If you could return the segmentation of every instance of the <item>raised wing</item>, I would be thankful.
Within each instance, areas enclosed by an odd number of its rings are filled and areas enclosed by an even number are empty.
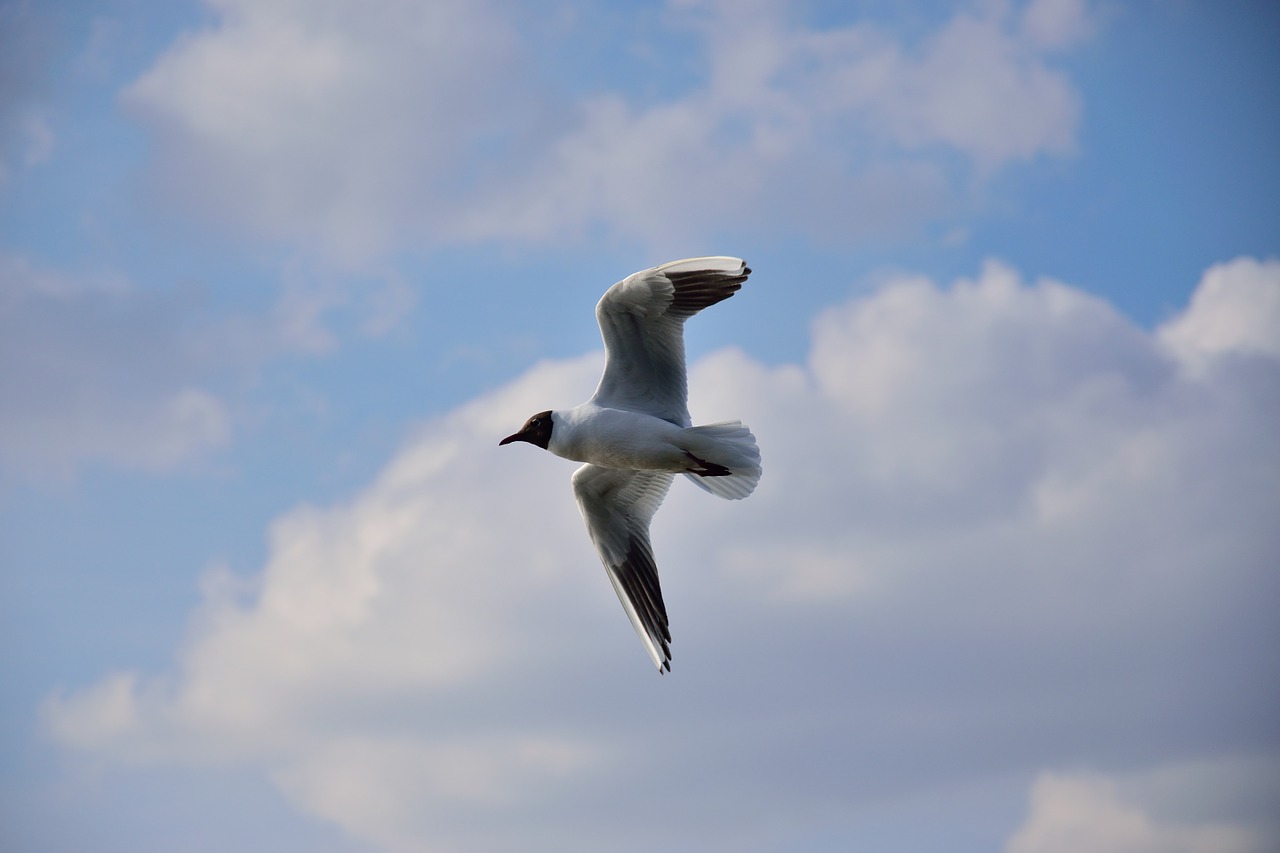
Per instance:
[[[728,257],[704,257],[671,262],[632,275],[612,286],[600,300],[595,310],[606,350],[605,370],[592,401],[602,406],[645,412],[685,427],[689,425],[683,329],[684,321],[702,309],[733,296],[751,272],[741,259]]]
[[[670,670],[670,633],[656,565],[649,541],[649,524],[671,485],[673,475],[665,472],[616,469],[587,464],[576,470],[572,480],[575,495],[589,532],[616,592],[633,626],[660,672]]]

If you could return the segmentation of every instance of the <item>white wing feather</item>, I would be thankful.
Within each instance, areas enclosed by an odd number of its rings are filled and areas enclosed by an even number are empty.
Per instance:
[[[611,287],[598,302],[596,313],[606,351],[606,367],[592,400],[599,406],[644,412],[682,426],[689,426],[683,328],[684,321],[699,311],[733,295],[751,273],[741,259],[728,257],[704,257],[671,262],[631,275]]]
[[[616,469],[587,464],[576,470],[572,480],[575,495],[589,532],[616,592],[634,628],[660,671],[670,670],[669,626],[649,537],[649,524],[671,485],[673,475],[665,472]]]

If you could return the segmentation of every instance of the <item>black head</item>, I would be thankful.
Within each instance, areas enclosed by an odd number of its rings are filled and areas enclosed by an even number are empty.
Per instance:
[[[516,441],[524,441],[546,449],[549,444],[553,428],[552,411],[548,410],[534,415],[529,418],[518,432],[501,440],[498,444],[503,445]]]

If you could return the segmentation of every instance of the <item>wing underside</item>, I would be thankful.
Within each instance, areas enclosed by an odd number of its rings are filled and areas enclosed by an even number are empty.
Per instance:
[[[573,475],[574,492],[590,534],[614,588],[636,632],[660,671],[669,671],[671,636],[656,565],[649,539],[649,523],[670,486],[674,475],[665,472],[616,469],[586,464]]]

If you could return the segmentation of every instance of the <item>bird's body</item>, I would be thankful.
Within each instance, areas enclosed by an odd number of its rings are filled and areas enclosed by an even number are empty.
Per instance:
[[[525,441],[564,458],[585,463],[572,477],[574,492],[590,534],[629,618],[660,671],[670,667],[670,633],[647,528],[676,474],[681,472],[703,488],[723,498],[736,499],[749,496],[761,476],[760,457],[753,434],[738,421],[692,427],[688,412],[682,324],[689,316],[734,294],[750,272],[739,258],[707,257],[673,262],[634,274],[612,286],[597,305],[597,317],[606,349],[606,367],[593,398],[572,409],[542,412],[530,417],[521,430],[499,442]]]
[[[601,406],[588,402],[569,410],[551,413],[554,426],[547,450],[566,459],[612,468],[687,473],[706,472],[704,456],[716,456],[719,450],[714,439],[707,439],[698,428],[685,428],[645,413]]]
[[[686,461],[680,445],[683,428],[650,414],[600,406],[592,401],[565,411],[552,413],[554,428],[547,450],[566,459],[613,468],[642,470],[683,471]]]

